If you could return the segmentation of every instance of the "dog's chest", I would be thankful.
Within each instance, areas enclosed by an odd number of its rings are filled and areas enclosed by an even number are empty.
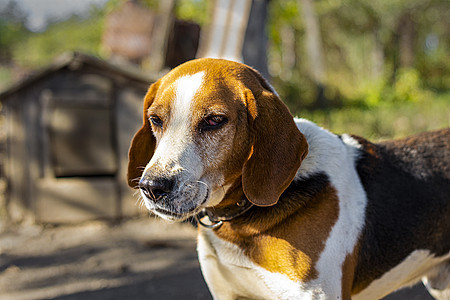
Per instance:
[[[254,265],[242,252],[239,248],[227,242],[221,240],[212,233],[202,229],[198,238],[198,253],[203,275],[214,298],[215,299],[234,299],[237,297],[244,297],[256,299],[264,299],[268,295],[272,294],[264,282]]]
[[[198,253],[203,275],[214,298],[215,299],[234,299],[238,298],[261,299],[291,299],[299,297],[301,295],[303,299],[316,299],[317,295],[317,291],[312,288],[291,280],[286,276],[282,274],[270,272],[259,266],[253,262],[235,245],[222,240],[210,231],[204,230],[200,230],[198,241]]]

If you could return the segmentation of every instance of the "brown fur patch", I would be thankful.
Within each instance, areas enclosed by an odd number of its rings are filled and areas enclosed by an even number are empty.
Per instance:
[[[358,251],[358,244],[353,251],[353,252],[347,255],[345,259],[344,263],[342,267],[342,299],[345,300],[350,300],[352,295],[357,293],[357,291],[353,290],[354,274],[356,268]]]
[[[294,195],[287,195],[291,199],[281,198],[279,204],[268,208],[255,208],[251,216],[234,221],[225,223],[220,229],[216,230],[216,234],[223,239],[239,246],[252,261],[269,271],[286,275],[292,280],[306,282],[317,278],[318,274],[314,267],[318,260],[333,226],[338,219],[339,207],[338,199],[335,189],[329,184],[311,198],[306,199],[295,199]]]

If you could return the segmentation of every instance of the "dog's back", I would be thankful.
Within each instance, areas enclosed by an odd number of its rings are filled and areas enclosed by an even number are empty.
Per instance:
[[[365,286],[370,282],[383,277],[387,271],[391,271],[393,276],[402,276],[394,273],[409,272],[409,266],[404,270],[394,268],[402,263],[414,258],[413,254],[417,256],[438,257],[445,257],[450,250],[450,128],[437,131],[424,133],[401,140],[396,140],[373,144],[357,137],[363,147],[361,156],[357,163],[357,169],[362,183],[369,199],[366,214],[366,223],[360,241],[360,249],[358,265],[355,276],[355,286]],[[416,266],[418,270],[433,266],[429,263],[421,266]],[[404,279],[413,282],[419,278],[408,277]],[[422,276],[423,272],[416,275]]]

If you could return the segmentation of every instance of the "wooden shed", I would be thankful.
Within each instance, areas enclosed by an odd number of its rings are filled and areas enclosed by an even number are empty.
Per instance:
[[[141,125],[142,113],[142,99],[152,79],[137,72],[124,69],[93,57],[79,53],[71,53],[60,58],[48,68],[24,80],[0,94],[2,113],[1,130],[3,134],[0,149],[0,174],[6,184],[4,196],[3,210],[12,221],[30,220],[42,223],[63,223],[78,222],[93,219],[113,219],[136,215],[143,211],[137,206],[137,197],[127,185],[126,175],[127,167],[127,154],[132,136]]]

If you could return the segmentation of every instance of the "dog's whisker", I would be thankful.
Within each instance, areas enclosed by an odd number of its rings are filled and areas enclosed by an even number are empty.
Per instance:
[[[198,180],[195,182],[202,184],[208,189],[209,188],[207,183],[203,182],[205,181]]]
[[[139,182],[140,181],[140,177],[136,177],[138,178],[131,179],[130,181],[133,182]]]

